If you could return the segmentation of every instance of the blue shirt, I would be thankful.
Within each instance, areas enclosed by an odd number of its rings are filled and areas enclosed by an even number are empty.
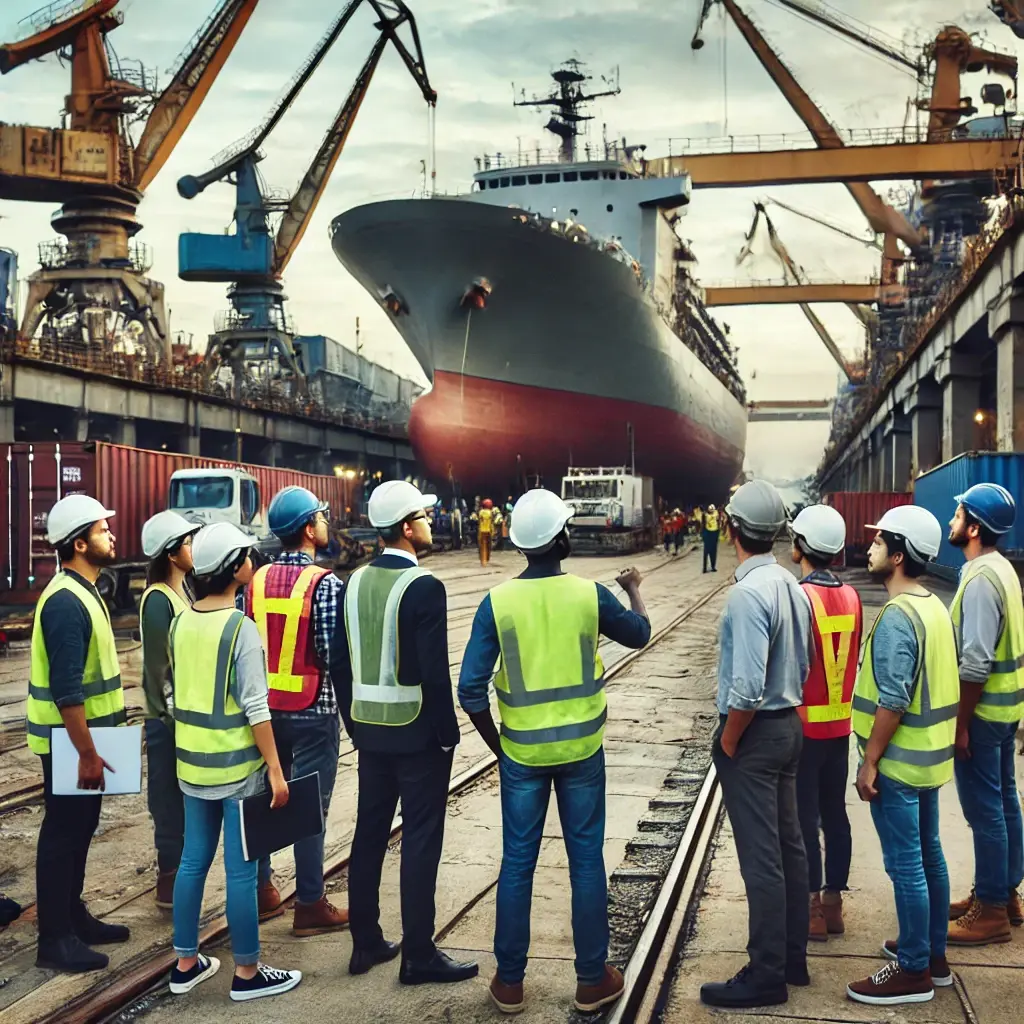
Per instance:
[[[468,713],[484,712],[489,706],[489,687],[500,652],[500,645],[489,594],[482,601],[475,616],[468,645],[462,663],[458,688],[459,705]],[[595,583],[598,598],[599,632],[615,642],[634,649],[644,647],[650,638],[651,627],[648,619],[624,607],[608,589],[599,583]],[[523,579],[543,578],[562,574],[559,562],[553,561],[532,565],[519,576]]]
[[[748,558],[735,572],[736,586],[732,588],[720,624],[720,644],[717,706],[722,715],[733,709],[744,711],[780,710],[803,703],[803,689],[814,654],[811,610],[809,600],[795,577],[778,563],[771,553]]]
[[[872,636],[872,669],[879,694],[878,706],[901,714],[907,710],[913,698],[919,653],[917,637],[910,619],[904,611],[895,605],[887,605],[882,611]]]

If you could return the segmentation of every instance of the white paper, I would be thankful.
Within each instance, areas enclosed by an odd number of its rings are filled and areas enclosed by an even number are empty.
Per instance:
[[[53,728],[51,735],[51,747],[53,771],[53,794],[77,796],[135,794],[141,793],[142,775],[142,725],[114,727],[98,727],[89,729],[97,752],[115,771],[104,769],[104,791],[78,789],[78,773],[79,755],[64,728]]]

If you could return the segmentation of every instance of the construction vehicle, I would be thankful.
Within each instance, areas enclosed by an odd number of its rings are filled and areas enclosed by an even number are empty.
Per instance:
[[[619,554],[645,550],[654,546],[656,539],[656,515],[652,477],[639,476],[626,466],[589,468],[569,467],[562,481],[562,499],[575,511],[570,524],[573,551],[583,554]]]
[[[215,167],[204,174],[183,176],[177,183],[179,195],[191,201],[213,183],[226,180],[237,188],[233,234],[183,233],[179,240],[179,275],[184,281],[227,282],[231,309],[218,317],[206,353],[211,367],[230,366],[237,390],[245,378],[292,378],[304,373],[294,347],[294,331],[287,316],[281,278],[305,232],[344,147],[366,93],[388,42],[392,42],[431,108],[437,97],[428,80],[414,16],[401,0],[365,0],[378,19],[375,25],[380,33],[295,193],[284,199],[263,187],[258,170],[263,144],[302,91],[364,0],[350,0],[300,67],[262,123],[248,135],[215,157]],[[412,52],[396,33],[407,23],[414,43]],[[272,230],[271,218],[281,215],[275,234]]]

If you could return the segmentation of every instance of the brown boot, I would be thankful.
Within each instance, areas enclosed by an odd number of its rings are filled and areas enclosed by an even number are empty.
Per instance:
[[[1011,930],[1006,907],[976,901],[964,915],[949,924],[947,940],[948,945],[969,946],[980,946],[1011,941]]]
[[[809,895],[809,926],[808,939],[812,941],[825,942],[828,938],[828,931],[820,894],[816,892]]]
[[[843,915],[843,900],[841,892],[834,892],[826,890],[821,893],[821,903],[828,934],[833,935],[842,935],[845,930]]]
[[[578,982],[574,1003],[575,1007],[582,1012],[592,1012],[614,1002],[622,995],[624,988],[624,979],[620,971],[614,967],[606,964],[604,970],[604,977],[600,983],[593,985],[585,985]]]
[[[283,915],[284,911],[280,894],[271,880],[258,887],[258,901],[259,921],[263,922]]]
[[[970,908],[977,900],[975,889],[972,887],[969,895],[966,899],[950,903],[949,911],[949,920],[954,921],[966,914]]]
[[[495,1005],[504,1014],[515,1014],[521,1012],[524,1008],[524,995],[522,982],[511,984],[503,982],[496,973],[489,987],[490,996]]]
[[[348,926],[349,916],[347,909],[335,908],[330,902],[326,894],[314,904],[303,904],[296,901],[292,930],[292,934],[299,937],[310,936],[338,930]]]
[[[173,908],[173,894],[176,871],[170,871],[168,872],[158,872],[155,894],[155,903],[158,908],[169,910]]]
[[[1018,889],[1012,889],[1009,894],[1007,906],[1008,917],[1011,925],[1018,926],[1024,925],[1024,904]]]

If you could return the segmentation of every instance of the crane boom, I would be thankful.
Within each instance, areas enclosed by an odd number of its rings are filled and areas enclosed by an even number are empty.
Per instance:
[[[28,37],[17,42],[0,45],[0,74],[5,74],[24,64],[41,58],[72,44],[87,25],[98,23],[109,17],[120,23],[121,13],[113,14],[113,9],[121,0],[79,0],[70,4],[65,0],[58,0],[25,19],[37,30]]]
[[[867,239],[853,231],[825,217],[786,203],[774,197],[769,196],[765,198],[765,203],[771,203],[785,210],[812,222],[824,226],[845,237],[881,251],[882,246],[875,238]]]

